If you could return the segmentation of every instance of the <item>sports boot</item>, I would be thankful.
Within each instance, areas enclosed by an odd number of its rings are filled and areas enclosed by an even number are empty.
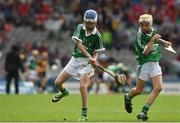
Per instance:
[[[148,119],[147,113],[143,112],[142,112],[138,113],[138,114],[136,118],[139,120],[142,119],[143,121],[147,121]]]
[[[86,121],[88,120],[88,117],[86,116],[81,116],[78,120],[79,121],[83,121],[81,122]]]
[[[131,113],[132,112],[132,108],[131,99],[128,98],[129,94],[125,94],[124,97],[124,102],[125,110],[129,113]]]
[[[70,94],[68,93],[70,92],[66,91],[63,93],[60,92],[58,93],[52,98],[52,102],[57,102],[64,97],[68,96]]]

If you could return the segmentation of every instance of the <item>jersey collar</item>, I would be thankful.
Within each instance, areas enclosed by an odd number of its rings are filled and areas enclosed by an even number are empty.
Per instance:
[[[96,26],[91,33],[87,34],[87,30],[85,25],[84,24],[83,28],[85,31],[85,35],[88,36],[92,34],[95,35],[97,31],[97,30]]]
[[[145,35],[152,36],[154,29],[153,27],[151,30],[151,33],[149,34],[147,34]],[[141,33],[142,33],[141,28],[139,28],[138,32]]]

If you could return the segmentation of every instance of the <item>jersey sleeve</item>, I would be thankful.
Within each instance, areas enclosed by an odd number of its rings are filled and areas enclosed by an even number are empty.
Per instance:
[[[98,39],[95,45],[95,51],[97,52],[106,50],[105,49],[103,45],[102,37],[98,32]]]
[[[146,47],[147,44],[146,43],[145,37],[142,36],[141,33],[138,33],[136,37],[136,44],[139,49],[140,47],[140,51],[144,51]]]
[[[79,41],[81,41],[82,43],[81,34],[81,29],[82,27],[80,23],[76,28],[72,36],[72,40],[76,42]]]

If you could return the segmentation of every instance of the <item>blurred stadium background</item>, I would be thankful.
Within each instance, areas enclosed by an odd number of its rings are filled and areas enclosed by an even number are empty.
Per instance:
[[[136,71],[136,63],[133,48],[133,41],[138,27],[137,20],[142,13],[149,13],[153,15],[154,25],[158,30],[163,39],[170,41],[177,52],[177,54],[173,54],[164,50],[162,46],[162,56],[160,64],[161,64],[163,72],[164,88],[162,94],[176,94],[180,95],[180,0],[0,0],[0,85],[1,103],[1,117],[4,121],[24,121],[15,115],[8,115],[10,111],[7,107],[10,102],[15,102],[12,108],[14,111],[22,108],[16,105],[21,103],[21,99],[26,100],[30,99],[35,100],[41,99],[44,101],[51,98],[46,96],[38,95],[38,93],[52,93],[57,91],[54,87],[53,83],[58,74],[67,63],[71,56],[71,52],[74,44],[71,38],[72,33],[77,24],[82,22],[83,13],[89,8],[97,10],[99,16],[98,23],[98,28],[102,35],[106,51],[100,54],[99,61],[107,66],[114,62],[118,63],[127,69],[132,81],[132,85],[135,85]],[[15,96],[9,97],[5,95],[5,76],[4,63],[7,52],[9,52],[13,44],[17,44],[20,48],[20,54],[25,69],[25,73],[20,73],[20,94],[37,94],[36,98],[26,95],[22,97]],[[163,118],[167,121],[178,121],[178,116],[179,112],[170,112],[168,111],[173,111],[179,106],[175,106],[180,100],[176,100],[177,103],[170,103],[170,105],[175,105],[174,109],[170,108],[165,108],[164,112],[168,112],[171,119],[169,120],[166,114],[161,114],[161,112],[157,115],[157,109],[152,113],[156,119],[151,120],[154,121],[159,121]],[[62,121],[67,112],[64,112],[60,120],[57,115],[53,118],[47,117],[45,118],[40,116],[37,118],[25,116],[25,121]],[[71,93],[79,93],[79,83],[72,78],[65,84]],[[99,93],[108,93],[104,83],[101,83],[99,89]],[[116,115],[113,117],[115,121],[127,121],[124,114],[120,114],[124,117],[120,118]],[[51,107],[48,112],[53,114],[53,110],[58,111],[51,106],[48,101],[48,104],[44,103],[42,105],[47,107]],[[104,120],[100,119],[96,119],[97,115],[92,115],[94,121],[108,121],[107,116],[104,116]],[[33,104],[31,109],[36,109],[37,105],[41,105],[42,103],[29,103],[25,102],[29,105]],[[119,88],[115,92],[128,91],[128,85],[123,88]],[[45,77],[38,77],[38,72],[43,71],[47,73]],[[145,91],[148,93],[151,89],[151,85],[148,81]],[[11,93],[14,93],[14,86],[12,82],[11,87]],[[161,102],[165,97],[165,103],[169,100],[166,96],[161,98]],[[91,96],[91,99],[100,99],[103,97],[98,97],[98,98]],[[72,107],[74,115],[78,113],[75,108],[74,110]],[[91,93],[95,93],[95,87],[93,86]],[[117,95],[113,97],[116,104]],[[19,116],[23,115],[21,111],[18,111]],[[171,114],[176,114],[175,119]],[[72,96],[76,103],[76,97]],[[103,111],[107,113],[109,111],[104,109]],[[164,117],[158,118],[159,114]],[[134,121],[131,117],[130,115],[130,121]],[[41,112],[43,115],[43,107],[42,107]],[[160,108],[156,104],[155,108]],[[13,119],[8,120],[9,116]],[[43,63],[44,67],[40,68]],[[158,102],[158,105],[163,104]],[[165,107],[168,107],[164,102]],[[2,112],[6,110],[9,112]]]

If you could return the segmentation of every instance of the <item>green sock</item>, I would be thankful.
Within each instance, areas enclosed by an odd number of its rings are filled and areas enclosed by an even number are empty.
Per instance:
[[[66,88],[65,88],[61,90],[60,90],[63,95],[66,95],[68,92]]]
[[[142,111],[143,112],[147,113],[151,105],[152,104],[147,103],[143,106]]]
[[[82,108],[82,112],[81,115],[83,116],[87,116],[87,108]]]

